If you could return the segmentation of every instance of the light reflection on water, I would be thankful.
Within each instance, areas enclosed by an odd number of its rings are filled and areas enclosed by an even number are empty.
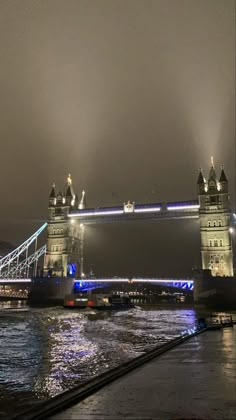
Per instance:
[[[148,309],[135,308],[128,311],[120,312],[71,311],[61,308],[30,308],[18,306],[14,309],[0,303],[0,413],[1,417],[12,414],[12,402],[14,401],[15,410],[18,412],[27,406],[31,401],[39,399],[46,399],[87,380],[154,347],[180,335],[182,331],[196,323],[196,314],[194,309],[172,308],[160,309],[156,308]]]

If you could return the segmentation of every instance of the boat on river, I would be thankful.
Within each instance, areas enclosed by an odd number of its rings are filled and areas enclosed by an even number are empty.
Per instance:
[[[66,295],[64,301],[64,307],[69,309],[75,308],[79,309],[90,308],[100,310],[124,310],[129,309],[134,307],[134,304],[131,303],[128,295],[110,294],[104,294],[98,293],[94,294],[84,293],[75,293],[77,294]]]

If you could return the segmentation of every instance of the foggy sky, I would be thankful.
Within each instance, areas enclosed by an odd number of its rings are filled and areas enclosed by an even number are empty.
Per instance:
[[[0,239],[20,243],[47,219],[48,194],[53,180],[62,190],[68,173],[71,172],[75,190],[79,192],[85,189],[89,206],[120,204],[128,200],[139,202],[196,199],[196,177],[201,166],[208,175],[211,154],[218,168],[222,162],[231,183],[230,190],[234,206],[235,174],[235,4],[233,0],[83,0],[0,0],[0,134],[1,142],[0,165],[1,180]],[[200,243],[198,222],[177,222],[149,222],[89,227],[86,233],[87,266],[92,262],[97,273],[114,273],[171,274],[189,272],[192,266],[200,263]]]

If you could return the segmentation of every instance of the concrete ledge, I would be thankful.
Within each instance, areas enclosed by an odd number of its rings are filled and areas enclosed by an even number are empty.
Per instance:
[[[11,418],[13,420],[42,420],[54,415],[55,414],[62,411],[92,395],[105,386],[155,358],[172,349],[178,346],[191,338],[200,334],[208,330],[205,328],[187,335],[178,337],[170,342],[155,348],[140,356],[114,368],[85,383],[45,401],[33,405],[35,406]]]

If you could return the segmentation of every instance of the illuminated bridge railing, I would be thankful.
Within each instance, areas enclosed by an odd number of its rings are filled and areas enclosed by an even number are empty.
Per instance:
[[[30,245],[36,241],[39,236],[44,230],[47,226],[47,223],[44,223],[34,234],[18,247],[4,257],[0,258],[0,273],[4,268],[8,266],[15,261],[18,263],[19,259],[19,257],[29,249]]]
[[[140,204],[131,204],[122,206],[110,207],[95,208],[72,211],[68,216],[72,220],[76,219],[83,223],[89,224],[90,223],[106,223],[116,221],[127,221],[143,219],[161,219],[179,218],[199,218],[199,206],[198,201],[188,201],[186,202],[174,202],[162,203]]]
[[[28,276],[29,274],[29,269],[31,265],[35,262],[38,262],[38,260],[41,256],[45,254],[46,250],[46,244],[39,249],[31,255],[29,256],[23,261],[17,265],[12,267],[5,271],[1,272],[0,278],[20,278],[23,276]]]
[[[5,279],[0,278],[0,285],[14,284],[17,285],[17,284],[19,285],[27,283],[31,283],[31,279],[29,278],[3,278]]]

